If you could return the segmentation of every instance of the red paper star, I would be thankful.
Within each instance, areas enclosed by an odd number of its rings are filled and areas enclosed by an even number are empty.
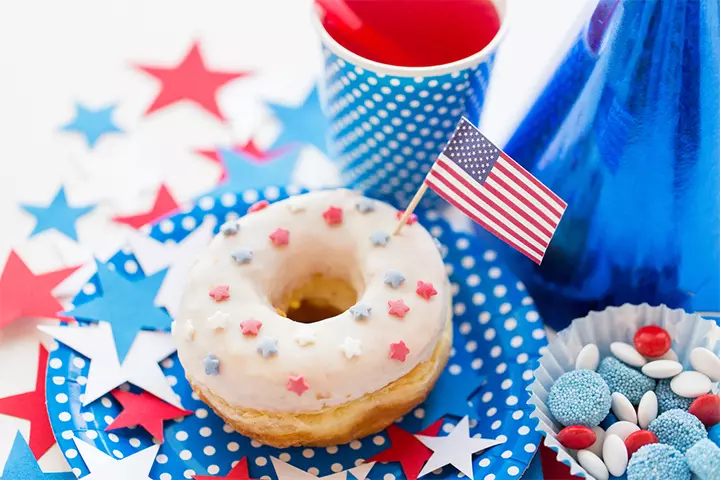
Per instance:
[[[389,309],[388,311],[389,315],[392,315],[401,318],[403,318],[410,309],[404,302],[402,299],[393,301],[389,299],[388,304]]]
[[[424,282],[418,279],[416,293],[422,297],[427,300],[438,293],[431,282]]]
[[[168,190],[167,186],[163,184],[158,191],[152,208],[148,211],[144,213],[126,216],[119,216],[113,217],[114,222],[125,224],[137,229],[162,217],[178,209],[180,207]]]
[[[253,336],[257,335],[259,331],[262,326],[262,322],[254,319],[249,319],[240,323],[243,335],[253,335]]]
[[[112,393],[116,400],[123,406],[123,410],[104,431],[109,431],[132,426],[141,426],[162,443],[164,442],[163,421],[191,415],[193,412],[173,406],[147,392],[136,394],[115,389]]]
[[[232,469],[227,476],[223,477],[211,476],[194,476],[193,479],[196,480],[254,480],[249,477],[248,464],[247,457],[243,457]]]
[[[289,231],[281,228],[277,228],[273,233],[268,236],[272,242],[274,246],[281,246],[289,244]]]
[[[222,301],[230,297],[229,286],[225,285],[221,285],[213,288],[209,291],[209,296],[213,298],[217,302]]]
[[[291,391],[295,393],[299,396],[303,394],[309,387],[305,381],[304,376],[290,376],[287,383],[286,387],[288,391]]]
[[[24,419],[30,421],[30,440],[29,445],[35,457],[39,459],[55,442],[48,416],[45,400],[46,393],[45,385],[48,351],[40,344],[38,359],[38,369],[36,377],[36,385],[33,391],[0,399],[0,413],[7,415]]]
[[[324,210],[323,217],[328,225],[334,225],[341,224],[343,219],[343,213],[342,209],[334,206],[330,206],[325,212]]]
[[[249,207],[247,213],[251,213],[259,211],[264,209],[268,207],[270,203],[266,200],[262,200],[255,203]]]
[[[401,362],[405,362],[407,356],[410,350],[403,341],[399,341],[401,342],[391,343],[389,353],[389,358],[392,359],[398,360]]]
[[[432,455],[433,451],[416,439],[414,435],[393,424],[386,429],[386,432],[390,438],[391,446],[387,449],[367,460],[367,462],[400,462],[404,473],[408,480],[417,480],[419,474],[424,464]],[[431,436],[437,436],[444,420],[440,419],[423,430],[417,433],[420,435]]]
[[[412,225],[417,222],[418,218],[416,214],[412,213],[408,218],[406,221],[406,225]],[[404,211],[398,211],[396,214],[396,219],[400,220],[402,217],[404,213]]]
[[[190,50],[180,64],[172,68],[162,67],[139,66],[136,67],[158,79],[161,83],[161,89],[157,96],[145,113],[148,114],[182,100],[189,100],[200,106],[221,120],[226,120],[219,110],[216,99],[217,91],[224,85],[232,80],[246,76],[249,72],[226,72],[209,70],[205,65],[197,43],[194,43]]]
[[[256,163],[262,164],[271,160],[284,153],[286,147],[277,148],[270,151],[265,151],[259,148],[251,138],[245,145],[236,145],[230,148],[237,153],[243,153]],[[227,179],[228,174],[227,169],[223,162],[221,157],[218,152],[218,149],[199,149],[194,151],[221,166],[222,172],[219,181],[221,182]]]
[[[63,307],[51,293],[54,288],[79,268],[79,266],[57,270],[37,275],[33,274],[27,266],[15,252],[11,251],[4,269],[0,278],[0,327],[5,326],[20,318],[27,317],[40,317],[57,318],[64,322],[69,319],[56,315],[63,310]]]

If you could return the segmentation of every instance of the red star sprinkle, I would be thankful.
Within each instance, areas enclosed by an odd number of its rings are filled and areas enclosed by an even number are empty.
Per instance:
[[[232,80],[246,76],[249,72],[229,72],[208,70],[205,65],[197,43],[194,43],[185,57],[176,67],[163,67],[138,66],[139,69],[158,79],[161,83],[161,89],[157,96],[145,113],[148,114],[180,101],[187,100],[195,103],[221,120],[225,120],[217,105],[216,96],[219,89]]]
[[[438,294],[436,290],[431,282],[424,282],[418,279],[416,293],[420,296],[427,300],[428,300],[433,296]]]
[[[262,322],[254,319],[249,319],[240,323],[243,335],[253,335],[253,336],[257,335],[259,331],[262,326]]]
[[[113,221],[131,226],[133,228],[138,229],[145,225],[154,221],[177,210],[180,207],[170,193],[167,187],[163,184],[158,191],[152,208],[148,211],[140,214],[125,216],[117,216],[113,217]]]
[[[223,477],[211,476],[193,476],[193,480],[254,480],[249,477],[248,464],[247,457],[243,457],[232,469],[227,475]]]
[[[406,225],[412,225],[417,222],[418,218],[416,214],[412,213],[408,218],[406,221]],[[402,217],[404,213],[404,211],[398,211],[396,214],[396,219],[400,220]]]
[[[401,362],[405,362],[408,352],[409,354],[409,349],[403,341],[399,341],[401,342],[391,343],[390,348],[389,354],[389,358],[401,361]]]
[[[163,427],[163,421],[190,415],[194,412],[175,407],[147,392],[136,394],[115,389],[112,393],[116,400],[123,406],[123,410],[104,431],[109,431],[127,427],[141,426],[162,443],[164,442]]]
[[[28,317],[36,317],[57,318],[63,321],[68,321],[68,318],[57,316],[58,312],[63,311],[63,307],[51,293],[53,289],[80,267],[66,268],[37,275],[33,273],[15,252],[11,251],[0,279],[0,327],[5,326],[21,318]]]
[[[248,156],[248,158],[258,164],[263,164],[275,158],[284,152],[288,148],[284,147],[277,148],[267,152],[259,148],[251,138],[245,145],[235,145],[230,148],[237,153],[242,153]],[[218,149],[198,149],[194,152],[218,164],[222,170],[219,180],[221,182],[227,179],[227,169],[223,162]]]
[[[305,381],[304,376],[290,376],[287,383],[286,387],[288,391],[294,392],[299,396],[303,394],[309,387]]]
[[[230,297],[229,286],[224,285],[220,285],[213,288],[209,291],[209,296],[213,298],[217,302],[222,301]]]
[[[334,225],[341,224],[343,219],[343,213],[342,209],[334,206],[330,206],[323,214],[323,217],[328,225]]]
[[[289,244],[289,231],[281,228],[277,228],[273,233],[268,236],[272,242],[274,246],[281,246]]]
[[[408,480],[417,480],[418,476],[421,471],[424,464],[432,455],[433,451],[427,447],[412,434],[394,424],[385,429],[390,440],[391,446],[367,460],[367,462],[399,462],[405,475]],[[440,419],[421,431],[417,435],[433,436],[437,436],[443,423],[443,419]]]
[[[262,200],[255,203],[248,208],[247,213],[251,213],[259,211],[264,209],[268,207],[270,203],[266,200]]]
[[[46,394],[45,383],[48,355],[47,350],[40,344],[38,359],[38,369],[36,379],[36,385],[33,391],[0,399],[0,414],[21,418],[30,422],[30,440],[29,445],[35,457],[40,459],[55,442],[48,416],[45,399]]]
[[[403,318],[410,309],[408,306],[406,306],[403,300],[400,299],[395,301],[391,300],[388,301],[389,310],[388,311],[389,315],[392,315],[401,318]]]

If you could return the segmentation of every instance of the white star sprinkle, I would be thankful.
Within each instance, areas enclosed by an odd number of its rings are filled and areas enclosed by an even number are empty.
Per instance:
[[[341,347],[347,359],[350,359],[356,356],[360,356],[362,352],[361,349],[361,341],[350,337],[346,337]]]
[[[215,330],[220,330],[225,328],[230,317],[230,315],[218,310],[208,318],[207,322],[210,327]]]
[[[300,330],[296,336],[296,342],[301,346],[306,346],[315,343],[316,339],[316,336],[314,332],[308,328]]]
[[[195,336],[195,329],[193,323],[191,319],[187,319],[185,322],[184,329],[184,337],[186,341],[190,342],[194,340]]]

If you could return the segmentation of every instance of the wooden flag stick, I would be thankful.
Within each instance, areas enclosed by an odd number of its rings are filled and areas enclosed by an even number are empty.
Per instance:
[[[401,230],[414,210],[417,206],[427,190],[427,185],[424,181],[423,183],[416,193],[405,211],[400,219],[398,224],[396,228],[393,233],[393,236],[397,235]]]

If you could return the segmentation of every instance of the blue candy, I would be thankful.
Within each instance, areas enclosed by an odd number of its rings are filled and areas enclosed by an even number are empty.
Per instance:
[[[661,414],[669,410],[676,409],[688,410],[691,404],[694,399],[682,397],[674,393],[670,387],[670,379],[659,380],[655,389],[658,402],[658,413]]]
[[[691,471],[683,455],[676,449],[670,445],[658,444],[650,444],[642,447],[631,456],[626,472],[627,480],[690,480],[692,476]]]
[[[565,426],[576,425],[583,425],[591,428],[597,426],[608,414],[611,404],[611,395],[610,390],[602,377],[592,370],[575,370],[564,374],[552,385],[548,399],[548,406],[556,420]]]
[[[656,385],[655,381],[621,362],[613,357],[606,357],[599,365],[598,372],[605,381],[612,392],[618,392],[623,394],[633,405],[637,406],[643,396],[647,391],[654,390]]]
[[[607,430],[613,424],[618,422],[617,418],[613,413],[609,413],[606,417],[601,423],[600,425],[603,430]]]
[[[660,443],[671,445],[682,453],[684,453],[698,441],[708,438],[708,434],[702,422],[696,417],[685,411],[678,409],[666,411],[649,424],[648,430],[656,435]]]
[[[686,460],[692,472],[702,480],[715,480],[720,479],[720,447],[708,439],[704,439],[694,444],[686,453]]]
[[[716,425],[710,428],[708,432],[709,436],[709,439],[713,441],[714,443],[720,447],[720,424],[716,424]]]

